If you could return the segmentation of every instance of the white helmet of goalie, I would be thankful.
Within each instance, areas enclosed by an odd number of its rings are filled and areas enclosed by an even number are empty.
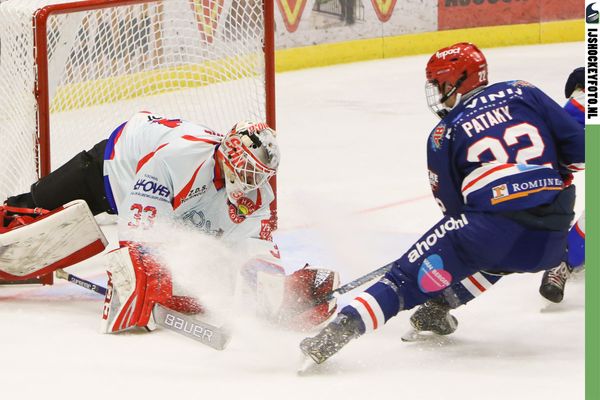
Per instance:
[[[228,198],[234,205],[246,193],[257,189],[266,184],[271,177],[275,175],[280,159],[280,154],[275,131],[262,122],[241,121],[236,124],[224,138],[218,150],[223,163]]]

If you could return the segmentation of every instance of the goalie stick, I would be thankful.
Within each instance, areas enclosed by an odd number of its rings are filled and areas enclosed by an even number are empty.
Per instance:
[[[217,350],[223,350],[229,341],[230,337],[229,333],[222,327],[217,327],[187,315],[172,310],[157,303],[153,309],[153,316],[156,324],[166,329],[177,333],[202,343]],[[55,272],[57,279],[63,279],[101,295],[105,296],[107,289],[104,287],[71,274],[59,268]]]

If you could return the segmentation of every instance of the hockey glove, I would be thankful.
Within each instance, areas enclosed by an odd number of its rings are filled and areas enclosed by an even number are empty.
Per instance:
[[[339,276],[337,272],[322,268],[307,265],[286,278],[285,285],[284,296],[279,319],[282,324],[293,329],[308,330],[315,328],[328,320],[336,310],[337,306],[337,298],[328,298],[332,291],[339,287]]]

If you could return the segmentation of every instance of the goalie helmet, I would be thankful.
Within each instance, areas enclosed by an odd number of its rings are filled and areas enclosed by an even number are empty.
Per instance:
[[[233,204],[237,204],[237,200],[245,194],[262,186],[276,173],[280,158],[280,154],[275,131],[266,124],[261,122],[242,121],[237,123],[223,139],[218,151],[223,162],[227,193],[229,199]]]
[[[429,108],[442,119],[450,110],[460,103],[462,97],[476,89],[488,84],[487,73],[487,63],[484,55],[476,46],[470,43],[462,42],[439,50],[430,57],[426,69],[426,97]],[[453,105],[449,106],[445,104],[455,93],[457,97]]]

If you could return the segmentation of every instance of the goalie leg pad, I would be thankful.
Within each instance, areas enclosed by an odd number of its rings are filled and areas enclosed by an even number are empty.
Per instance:
[[[172,278],[168,270],[142,247],[132,243],[122,243],[124,247],[107,254],[109,280],[102,317],[101,331],[105,333],[114,333],[140,327],[144,327],[150,330],[154,328],[152,313],[155,304],[161,304],[172,310],[187,314],[196,314],[203,311],[202,307],[194,298],[186,296],[173,296]]]
[[[0,279],[11,280],[24,280],[47,274],[57,269],[67,267],[91,257],[103,251],[108,243],[85,202],[81,200],[76,200],[48,213],[35,218],[31,216],[17,217],[4,233],[0,232]]]
[[[136,269],[129,255],[129,251],[127,247],[122,247],[107,254],[108,270],[108,282],[102,315],[101,330],[104,333],[109,333],[121,331],[133,328],[139,318],[145,287],[145,275],[138,272],[136,274]]]
[[[102,316],[101,331],[105,333],[113,333],[127,330],[137,327],[146,327],[150,322],[151,312],[155,303],[165,302],[171,295],[171,281],[165,270],[148,255],[144,251],[140,246],[126,244],[126,245],[108,254],[108,271],[109,281]]]

